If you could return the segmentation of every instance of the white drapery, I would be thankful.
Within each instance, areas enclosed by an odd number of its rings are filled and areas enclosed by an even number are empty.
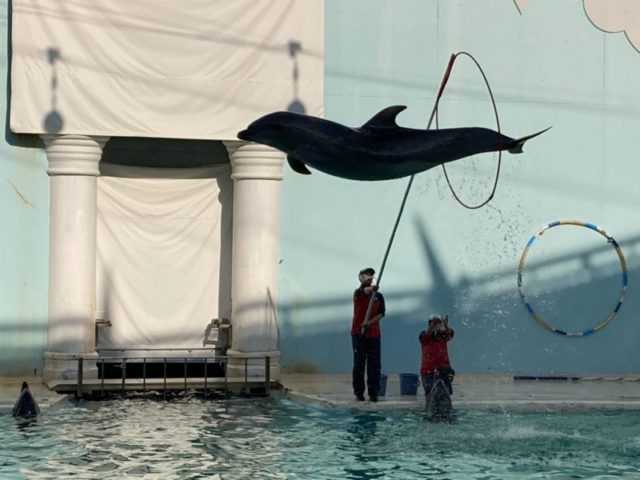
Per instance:
[[[98,178],[97,253],[97,315],[112,322],[111,328],[100,328],[99,347],[131,350],[147,348],[195,348],[203,346],[207,325],[212,318],[230,317],[230,258],[233,185],[230,176],[230,166],[226,164],[196,169],[162,169],[101,165],[102,176]]]
[[[233,140],[238,132],[258,117],[273,111],[291,109],[321,116],[323,101],[323,0],[111,0],[107,2],[92,0],[12,0],[12,50],[10,128],[13,132],[40,134],[73,134]]]

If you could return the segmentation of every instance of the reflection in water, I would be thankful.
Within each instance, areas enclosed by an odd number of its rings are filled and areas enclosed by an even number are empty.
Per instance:
[[[604,476],[640,477],[637,458],[640,454],[640,412],[517,414],[460,412],[458,424],[453,425],[424,423],[422,411],[384,412],[365,412],[327,408],[317,404],[301,404],[278,398],[211,400],[191,399],[166,402],[143,399],[69,403],[50,408],[26,428],[19,426],[9,412],[0,413],[0,430],[3,442],[0,451],[0,478],[56,479],[71,476],[86,479],[141,477],[148,478],[287,479],[357,479],[482,478],[487,479],[578,478]]]
[[[350,435],[352,444],[351,443],[350,448],[353,453],[353,462],[349,462],[344,468],[346,474],[346,478],[367,480],[366,479],[384,478],[386,472],[381,466],[379,462],[383,460],[386,454],[384,448],[377,435],[377,427],[379,423],[384,421],[386,417],[374,412],[357,412],[347,422],[347,431]]]

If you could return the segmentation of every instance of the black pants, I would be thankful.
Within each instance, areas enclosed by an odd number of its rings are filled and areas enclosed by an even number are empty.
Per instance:
[[[365,366],[367,373],[367,386],[369,397],[378,397],[381,369],[381,342],[380,337],[367,337],[359,335],[352,335],[352,345],[354,357],[353,365],[352,378],[353,391],[356,396],[364,395],[365,389]]]

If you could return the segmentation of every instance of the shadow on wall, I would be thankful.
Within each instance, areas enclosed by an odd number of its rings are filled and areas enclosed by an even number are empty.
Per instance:
[[[0,318],[0,377],[31,375],[37,376],[41,374],[44,366],[43,349],[46,345],[47,331],[47,318],[12,318]],[[60,322],[60,325],[72,328],[74,322],[71,320]]]
[[[315,58],[320,58],[321,54],[311,51],[303,50],[301,42],[293,39],[285,44],[270,45],[263,43],[256,44],[249,41],[245,38],[228,36],[221,33],[228,30],[227,26],[220,25],[213,29],[211,35],[206,35],[205,39],[211,42],[242,46],[250,45],[256,49],[278,51],[289,55],[292,59],[293,99],[287,107],[287,111],[305,114],[306,107],[299,96],[299,63],[298,59],[301,54]],[[12,2],[8,1],[7,6],[7,48],[6,52],[7,66],[5,129],[5,141],[10,145],[31,148],[42,148],[42,143],[37,135],[16,134],[10,131],[11,86],[11,67],[13,51],[12,46]],[[51,90],[49,111],[42,120],[43,131],[52,135],[59,134],[63,129],[65,122],[57,107],[58,93],[58,63],[63,54],[59,48],[51,46],[43,50],[50,67],[50,84]],[[95,16],[84,16],[82,20],[88,24],[94,23],[99,24],[104,22],[98,10]],[[140,30],[140,26],[128,19],[122,19],[118,24],[119,29],[125,27]],[[187,37],[194,37],[193,32],[180,32],[174,29],[167,29],[163,34]],[[277,23],[284,22],[284,16]],[[158,29],[154,27],[153,31],[157,33]]]
[[[444,272],[425,226],[419,220],[416,224],[416,233],[422,241],[425,275],[434,279],[435,288],[384,292],[390,309],[383,325],[383,371],[388,372],[417,371],[419,359],[417,335],[425,326],[426,315],[431,312],[449,312],[456,335],[449,348],[453,365],[459,372],[604,373],[640,372],[640,358],[636,355],[638,327],[633,315],[640,305],[635,296],[628,296],[618,318],[600,332],[585,338],[568,338],[550,333],[534,322],[524,310],[515,288],[516,278],[515,268],[490,272],[476,278],[451,281]],[[296,305],[280,303],[280,345],[283,366],[301,365],[305,371],[348,372],[351,367],[351,348],[349,335],[351,308],[350,291],[343,296],[319,299]],[[556,308],[550,313],[557,319],[594,319],[592,298],[603,299],[602,291],[608,293],[618,288],[620,275],[615,258],[608,264],[589,265],[587,258],[609,252],[610,246],[597,247],[527,265],[527,272],[531,274],[555,264],[578,260],[589,270],[592,279],[586,284],[573,284],[565,277],[560,276],[550,284],[551,293],[544,300]],[[33,351],[23,345],[4,345],[0,355],[4,375],[23,374],[41,366],[42,358],[34,358]],[[292,321],[295,310],[320,311],[328,306],[345,311],[344,316],[314,319],[326,327],[310,335],[294,335]],[[28,322],[5,319],[0,322],[0,337],[6,339],[29,335],[46,335],[46,321]],[[632,280],[638,276],[637,253],[640,249],[640,235],[619,240],[630,264],[629,276]],[[579,298],[584,302],[565,303],[565,298]],[[403,309],[392,309],[394,305],[412,305]],[[596,305],[607,311],[608,305]],[[543,306],[538,298],[533,304]],[[171,337],[159,339],[170,343]],[[611,298],[612,308],[617,298]]]
[[[43,148],[43,143],[38,135],[16,134],[10,131],[10,109],[11,87],[11,69],[12,47],[11,41],[12,37],[11,33],[12,29],[12,3],[10,0],[7,4],[7,45],[6,56],[7,60],[6,81],[6,90],[5,97],[6,101],[5,122],[5,140],[8,145],[26,148]]]
[[[322,58],[322,53],[303,49],[300,41],[292,39],[285,43],[272,44],[262,41],[257,43],[239,35],[229,33],[228,25],[214,23],[205,34],[182,28],[164,28],[157,26],[142,27],[134,18],[126,17],[118,18],[111,16],[110,23],[120,29],[145,30],[154,34],[160,33],[177,37],[177,42],[182,38],[195,38],[212,43],[228,44],[230,48],[250,46],[254,50],[274,51],[288,56],[292,59],[293,99],[287,107],[288,112],[306,113],[306,107],[299,97],[299,60],[300,55],[312,58]],[[12,37],[12,23],[13,13],[12,2],[8,0],[6,10],[7,32],[7,44],[6,51],[7,67],[5,129],[5,140],[9,145],[34,148],[41,148],[42,144],[37,136],[17,134],[10,131],[11,67],[13,54]],[[50,108],[42,120],[43,133],[58,134],[63,130],[65,120],[58,109],[58,64],[64,54],[59,47],[50,46],[41,52],[46,56],[50,69]],[[89,15],[75,13],[75,19],[89,27],[94,24],[99,25],[104,23],[104,12],[98,9]],[[290,13],[290,9],[285,9],[282,16],[276,22],[272,28],[277,29]],[[198,92],[204,99],[206,92]],[[141,81],[153,81],[141,77]]]
[[[382,325],[383,372],[417,371],[419,360],[418,333],[424,329],[427,315],[432,312],[448,313],[456,335],[450,346],[450,355],[454,368],[461,372],[542,372],[606,373],[640,371],[640,358],[629,354],[637,349],[633,341],[639,329],[633,320],[633,313],[640,304],[634,296],[628,294],[618,316],[607,326],[595,334],[579,338],[569,338],[550,332],[535,322],[525,309],[519,297],[516,283],[516,267],[483,273],[475,278],[463,278],[453,281],[447,277],[424,223],[418,219],[414,227],[423,247],[424,277],[433,280],[433,288],[405,290],[401,292],[383,289],[387,305],[387,315]],[[556,327],[576,332],[596,325],[616,306],[622,281],[617,258],[611,247],[605,244],[600,247],[581,250],[536,262],[528,260],[524,276],[534,276],[556,266],[579,262],[589,282],[576,282],[562,274],[546,280],[545,293],[527,297],[537,311]],[[352,357],[349,333],[352,309],[350,291],[343,296],[293,304],[280,303],[281,336],[280,343],[285,368],[299,366],[331,373],[350,372]],[[301,311],[338,311],[345,312],[339,318],[328,316],[314,318],[316,328],[311,335],[296,335],[294,321]],[[626,254],[631,283],[639,271],[634,256],[640,246],[640,235],[618,240]],[[589,263],[588,258],[607,258],[606,263]],[[412,305],[398,310],[393,305]]]
[[[302,114],[306,114],[306,108],[299,96],[299,76],[298,53],[302,50],[302,46],[300,42],[293,40],[289,41],[289,55],[292,59],[293,63],[293,69],[292,74],[294,91],[293,92],[293,101],[288,105],[287,110],[289,112]]]
[[[64,123],[63,119],[57,110],[57,95],[58,85],[57,66],[56,62],[60,57],[60,51],[56,48],[51,47],[47,49],[47,55],[49,63],[51,66],[51,107],[49,112],[45,117],[43,121],[44,130],[49,134],[57,134],[62,130]]]

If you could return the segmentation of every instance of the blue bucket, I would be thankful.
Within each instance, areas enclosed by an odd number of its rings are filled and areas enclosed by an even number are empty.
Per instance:
[[[386,374],[381,374],[380,377],[379,385],[378,396],[385,396],[386,394],[387,381],[388,377]]]
[[[419,384],[418,380],[419,376],[417,374],[407,373],[399,373],[400,385],[400,391],[401,395],[417,395],[418,384]]]

